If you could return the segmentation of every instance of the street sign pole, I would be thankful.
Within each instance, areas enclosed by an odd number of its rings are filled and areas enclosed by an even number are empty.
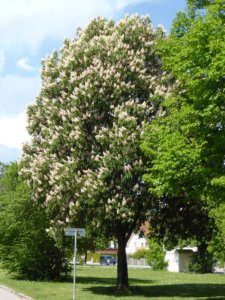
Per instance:
[[[74,282],[73,291],[73,300],[75,300],[75,292],[76,276],[76,252],[77,236],[77,231],[75,231],[74,246],[74,277],[73,284]]]
[[[77,240],[77,236],[85,236],[86,232],[87,231],[83,228],[65,228],[65,235],[68,236],[74,236],[74,270],[73,287],[73,300],[75,300],[75,292],[76,276],[76,256]]]

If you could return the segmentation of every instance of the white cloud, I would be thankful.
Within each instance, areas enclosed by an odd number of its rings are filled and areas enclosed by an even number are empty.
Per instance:
[[[24,69],[29,70],[34,70],[36,69],[28,64],[30,60],[28,57],[22,57],[17,63],[17,65]]]
[[[1,73],[4,69],[4,65],[5,61],[4,51],[2,49],[0,52],[0,71]]]
[[[26,128],[27,124],[27,120],[26,113],[23,113],[18,116],[14,118],[6,117],[1,117],[0,120],[0,129],[1,127],[0,134],[0,144],[2,144],[9,147],[14,147],[20,150],[22,149],[22,143],[29,142],[30,142],[31,139],[27,132]]]
[[[34,103],[35,99],[41,87],[41,80],[39,76],[31,77],[27,77],[23,78],[16,75],[7,75],[4,77],[0,77],[0,117],[6,115],[10,117],[15,117],[26,110],[27,103]],[[1,126],[0,129],[1,132]]]
[[[0,13],[0,33],[1,37],[0,44],[0,48],[7,49],[13,46],[22,47],[28,47],[32,53],[37,51],[43,41],[49,38],[62,40],[65,36],[70,38],[76,33],[76,29],[79,25],[82,29],[94,16],[100,14],[107,17],[115,16],[118,10],[123,8],[127,5],[132,4],[136,4],[146,2],[146,0],[84,0],[80,1],[70,0],[59,1],[51,0],[46,1],[44,0],[10,0],[6,1],[2,1]],[[158,0],[148,0],[155,3]]]

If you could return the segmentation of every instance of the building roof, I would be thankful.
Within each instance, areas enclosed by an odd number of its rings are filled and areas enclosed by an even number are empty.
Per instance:
[[[175,249],[175,252],[182,253],[193,253],[193,250],[191,249]]]
[[[148,229],[149,225],[149,221],[145,221],[143,225],[142,223],[142,227],[141,225],[140,230],[144,232],[144,235],[146,235],[150,233],[150,231]]]
[[[144,238],[146,238],[146,234],[147,235],[151,232],[148,230],[149,222],[150,221],[146,221],[141,225],[140,230],[141,231],[144,233]],[[135,233],[132,233],[128,241],[126,246],[129,247],[131,240],[134,234]]]

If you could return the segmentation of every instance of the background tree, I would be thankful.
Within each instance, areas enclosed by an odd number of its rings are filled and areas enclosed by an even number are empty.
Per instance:
[[[152,124],[147,127],[145,136],[143,138],[143,150],[149,157],[150,172],[143,177],[150,184],[150,191],[158,196],[165,195],[185,196],[196,200],[224,201],[225,171],[224,167],[225,121],[224,101],[225,97],[224,82],[225,54],[225,32],[224,19],[225,6],[224,1],[214,0],[212,1],[188,1],[187,13],[179,13],[174,21],[170,36],[167,40],[158,41],[157,47],[162,59],[163,68],[170,71],[180,83],[180,90],[172,94],[165,102],[162,97],[163,116],[159,116]]]
[[[148,264],[149,265],[151,266],[153,270],[161,270],[165,269],[168,265],[168,261],[165,262],[165,257],[166,251],[163,247],[163,243],[160,241],[159,240],[157,241],[152,238],[151,238],[147,241],[148,245],[149,249],[148,249],[146,254],[145,257]]]
[[[100,16],[89,23],[83,30],[78,29],[78,38],[65,39],[59,57],[56,50],[42,62],[42,87],[35,104],[29,106],[27,111],[29,124],[28,130],[33,139],[31,145],[24,145],[20,174],[24,176],[33,191],[33,200],[38,202],[52,214],[53,226],[49,229],[55,236],[66,227],[78,224],[82,227],[94,227],[96,231],[116,237],[118,241],[118,256],[117,289],[128,288],[128,279],[125,246],[132,232],[145,221],[150,199],[146,184],[142,179],[145,169],[146,159],[139,146],[145,123],[151,122],[158,112],[157,97],[166,96],[172,85],[159,85],[160,77],[165,76],[161,71],[160,61],[154,50],[155,40],[164,37],[163,26],[154,31],[148,15],[141,18],[137,15],[128,16],[116,23],[112,20],[108,21]],[[148,99],[157,94],[152,102]]]
[[[166,251],[163,247],[163,242],[157,238],[158,239],[152,238],[150,235],[149,238],[147,242],[148,246],[148,249],[144,249],[136,251],[133,255],[131,255],[132,258],[137,259],[145,258],[147,262],[147,264],[151,266],[153,270],[161,270],[165,269],[168,265],[167,261],[166,263],[165,261],[165,257]]]
[[[8,165],[2,162],[0,162],[0,180],[2,178],[5,173],[7,169]]]
[[[220,263],[221,268],[223,264],[224,266],[224,272],[225,270],[225,205],[221,203],[221,205],[215,208],[210,211],[210,215],[215,219],[215,221],[217,228],[218,229],[213,232],[213,235],[209,245],[209,250]]]
[[[17,163],[11,163],[2,179],[0,179],[0,184],[4,189],[0,196],[0,255],[3,266],[10,272],[14,272],[22,278],[33,280],[42,279],[49,280],[53,280],[61,278],[62,272],[66,275],[69,269],[66,263],[66,245],[64,237],[64,243],[60,242],[57,248],[54,238],[50,238],[45,229],[49,227],[50,218],[38,204],[31,201],[30,195],[30,190],[25,183],[20,180],[18,173],[18,167]]]
[[[81,237],[80,236],[79,241],[77,244],[77,254],[80,255],[84,255],[84,262],[86,265],[87,261],[87,252],[89,251],[93,253],[99,250],[104,250],[108,248],[109,244],[112,239],[112,237],[110,238],[109,236],[107,237],[106,238],[104,234],[102,237],[98,235],[95,231],[91,231],[93,232],[86,232],[86,236],[85,237]]]
[[[212,271],[212,255],[209,254],[208,247],[217,229],[214,218],[210,214],[211,211],[206,202],[180,198],[176,199],[173,197],[161,197],[160,202],[154,201],[154,208],[150,213],[150,217],[151,221],[149,237],[158,239],[163,243],[167,250],[171,250],[177,247],[181,247],[188,246],[194,239],[196,242],[195,246],[198,246],[198,251],[197,260],[203,262],[207,259],[207,263],[200,269],[201,273],[204,273]]]

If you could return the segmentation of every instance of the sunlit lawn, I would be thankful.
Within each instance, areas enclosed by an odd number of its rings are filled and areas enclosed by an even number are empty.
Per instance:
[[[129,268],[129,278],[130,288],[127,292],[120,294],[115,291],[116,281],[116,267],[98,266],[77,266],[76,289],[76,299],[79,300],[113,300],[121,299],[119,300],[156,299],[162,300],[169,299],[192,299],[205,300],[216,299],[225,300],[225,276],[222,274],[206,274],[200,275],[196,274],[174,273],[163,271],[153,271],[149,269]],[[11,288],[19,292],[27,295],[37,300],[73,300],[73,276],[66,282],[36,282],[17,280],[2,273],[0,276],[0,284]]]

